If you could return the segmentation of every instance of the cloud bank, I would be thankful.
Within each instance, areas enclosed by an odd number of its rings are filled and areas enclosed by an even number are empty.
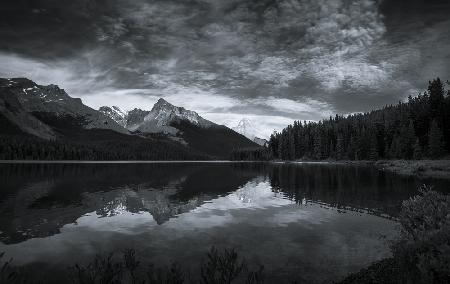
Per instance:
[[[274,129],[278,130],[294,120],[319,120],[335,113],[349,113],[367,110],[398,101],[424,88],[427,81],[435,76],[450,77],[450,42],[448,13],[450,6],[446,1],[411,1],[406,4],[400,0],[263,0],[259,1],[243,0],[151,0],[80,0],[69,4],[54,0],[16,1],[8,0],[0,6],[0,77],[28,77],[42,84],[56,83],[92,107],[115,104],[127,110],[136,107],[149,109],[159,96],[173,103],[196,111],[210,119],[232,126],[243,117],[252,118],[253,122],[265,128],[268,136]]]

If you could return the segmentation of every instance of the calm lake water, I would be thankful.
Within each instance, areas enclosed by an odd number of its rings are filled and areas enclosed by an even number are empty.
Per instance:
[[[424,183],[431,184],[438,190],[444,191],[450,188],[448,181],[422,180],[378,171],[374,168],[348,165],[252,163],[162,163],[132,164],[0,164],[0,250],[5,252],[7,258],[12,257],[15,265],[36,266],[41,271],[64,269],[76,262],[82,263],[92,259],[95,254],[134,248],[141,260],[163,265],[175,261],[188,268],[194,270],[211,246],[234,248],[253,265],[264,265],[267,279],[297,280],[301,283],[324,283],[340,279],[350,272],[355,272],[375,261],[390,256],[389,241],[396,237],[399,229],[395,219],[400,209],[401,201],[417,193],[418,186]]]

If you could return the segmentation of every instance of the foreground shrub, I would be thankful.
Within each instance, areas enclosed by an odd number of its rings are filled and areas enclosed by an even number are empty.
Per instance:
[[[399,263],[399,265],[412,282],[417,283],[450,283],[450,196],[444,195],[424,186],[420,189],[420,194],[403,202],[402,210],[399,219],[402,226],[401,237],[399,241],[392,246],[394,257]]]
[[[375,284],[384,283],[415,283],[419,284],[438,283],[450,283],[450,196],[439,193],[425,186],[420,189],[419,195],[413,197],[403,202],[402,206],[402,210],[399,216],[399,221],[402,227],[400,238],[392,244],[393,257],[379,261],[364,269],[357,273],[350,275],[339,284],[371,283]]]

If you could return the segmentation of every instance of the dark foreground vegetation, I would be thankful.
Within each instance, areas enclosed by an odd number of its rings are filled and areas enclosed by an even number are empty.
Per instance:
[[[236,160],[269,159],[294,160],[301,159],[319,160],[328,159],[344,160],[419,159],[427,158],[434,159],[441,158],[450,153],[450,91],[444,89],[444,83],[438,78],[430,82],[427,91],[415,97],[409,97],[408,102],[403,102],[366,113],[353,114],[346,117],[337,115],[326,120],[318,122],[305,122],[297,121],[280,132],[272,134],[266,153],[262,154],[260,149],[251,149],[235,151],[231,157]]]
[[[399,219],[402,229],[400,238],[395,242],[391,246],[393,257],[376,263],[358,273],[351,275],[341,282],[341,284],[374,283],[450,283],[450,196],[441,194],[424,187],[421,190],[421,194],[403,202],[402,210]]]
[[[121,257],[112,253],[107,255],[97,255],[94,260],[86,265],[81,265],[77,264],[68,268],[66,274],[59,281],[66,283],[89,284],[112,284],[116,283],[147,284],[172,284],[193,283],[216,284],[237,283],[246,283],[251,284],[264,283],[264,269],[262,265],[254,271],[250,270],[245,260],[239,257],[237,253],[234,249],[228,249],[218,250],[213,246],[202,260],[202,264],[198,271],[190,271],[183,268],[178,264],[174,262],[169,266],[157,267],[152,264],[144,266],[136,256],[135,250],[131,249],[127,250],[122,253]],[[26,270],[12,266],[12,260],[8,260],[1,263],[0,272],[0,283],[47,283],[48,279],[38,279],[34,276],[29,274]],[[0,254],[0,260],[4,255]]]
[[[240,257],[234,249],[217,249],[213,247],[202,259],[201,266],[196,269],[190,269],[174,262],[168,266],[148,264],[138,257],[132,248],[119,253],[97,256],[88,264],[77,264],[68,268],[54,280],[56,274],[43,275],[24,267],[15,267],[13,260],[9,260],[0,255],[0,283],[76,283],[80,284],[133,283],[156,283],[160,284],[197,283],[205,284],[220,283],[265,283],[269,275],[265,274],[264,267],[248,264],[246,260]],[[418,195],[403,202],[402,210],[399,216],[399,221],[402,227],[401,235],[391,246],[393,256],[388,259],[384,259],[357,273],[350,275],[340,283],[416,283],[420,284],[431,283],[450,283],[450,196],[444,195],[423,186]],[[281,283],[297,283],[288,279],[280,279]]]

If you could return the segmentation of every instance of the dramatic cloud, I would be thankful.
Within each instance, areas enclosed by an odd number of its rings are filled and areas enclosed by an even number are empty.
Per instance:
[[[206,117],[231,126],[243,117],[247,117],[266,129],[267,134],[295,120],[318,120],[335,113],[349,113],[367,110],[398,101],[423,89],[429,79],[438,76],[450,78],[450,22],[448,15],[450,4],[443,0],[420,1],[386,0],[229,0],[82,0],[65,3],[55,0],[6,0],[0,6],[0,77],[25,76],[44,84],[55,83],[93,107],[115,104],[126,109],[137,107],[150,108],[158,97],[164,97],[173,103],[197,111]]]

